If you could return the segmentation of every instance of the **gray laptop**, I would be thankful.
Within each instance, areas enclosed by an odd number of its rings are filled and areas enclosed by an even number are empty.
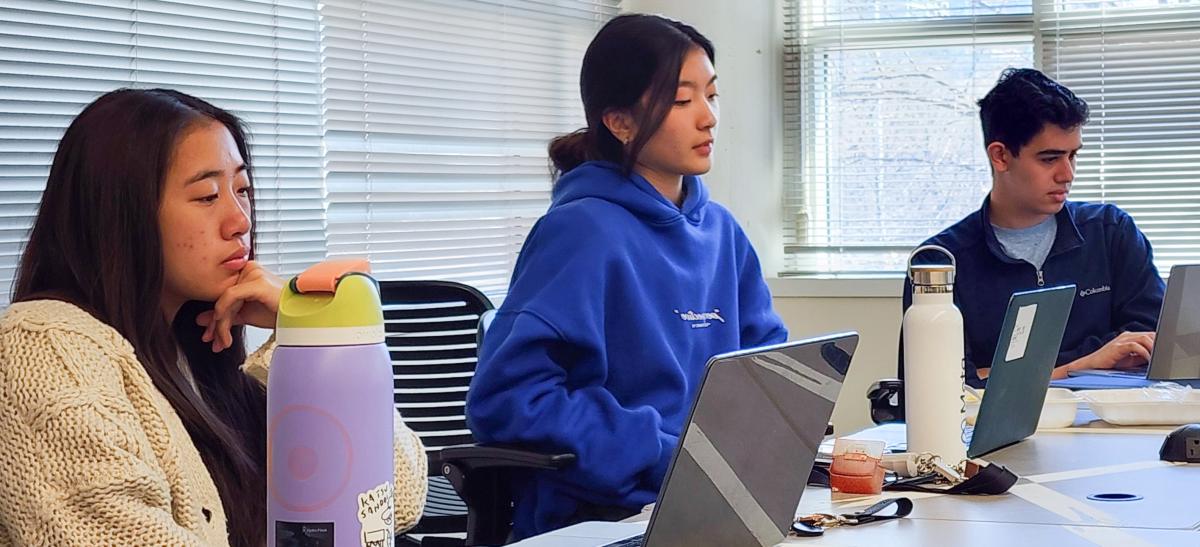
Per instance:
[[[1064,382],[1055,382],[1055,386],[1083,388],[1120,388],[1143,387],[1166,381],[1200,388],[1200,264],[1172,266],[1158,321],[1154,346],[1148,366],[1135,369],[1077,371],[1071,374],[1074,378]],[[1093,384],[1075,386],[1071,383],[1089,383]],[[1103,376],[1100,380],[1088,377]]]
[[[975,458],[1028,437],[1035,432],[1075,295],[1075,284],[1057,287],[1014,293],[1007,308],[983,397],[967,451],[968,457]]]
[[[514,544],[523,547],[554,547],[739,545],[769,547],[785,540],[858,341],[856,333],[844,333],[715,356],[707,364],[706,371],[648,524],[591,522],[568,527]]]

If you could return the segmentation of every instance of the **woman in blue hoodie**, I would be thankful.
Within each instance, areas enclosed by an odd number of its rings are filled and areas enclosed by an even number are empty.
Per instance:
[[[477,439],[486,443],[519,443],[546,451],[576,453],[577,463],[564,471],[528,473],[514,479],[515,509],[514,536],[521,538],[585,520],[622,518],[655,500],[707,361],[714,354],[786,341],[787,331],[774,311],[755,251],[728,209],[710,201],[699,175],[709,171],[718,116],[713,44],[690,26],[657,16],[634,14],[617,17],[601,28],[584,56],[580,84],[588,127],[553,140],[549,151],[557,176],[550,208],[531,231],[517,261],[508,294],[485,339],[467,403],[468,422]]]

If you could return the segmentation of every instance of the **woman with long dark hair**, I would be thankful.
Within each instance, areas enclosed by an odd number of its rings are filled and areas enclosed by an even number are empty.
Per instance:
[[[85,108],[66,130],[55,155],[41,204],[15,278],[14,302],[0,320],[0,544],[57,545],[205,545],[264,546],[266,539],[266,470],[265,379],[273,343],[247,357],[242,324],[273,329],[282,282],[254,261],[254,204],[251,154],[240,119],[204,101],[176,91],[123,89],[106,94]],[[396,523],[398,530],[416,523],[424,501],[426,462],[418,438],[396,417]]]
[[[551,451],[575,452],[578,462],[567,470],[536,472],[515,478],[515,536],[523,537],[583,520],[616,519],[632,514],[656,498],[706,361],[714,354],[784,341],[788,333],[773,310],[756,254],[729,211],[710,200],[699,175],[709,171],[718,116],[713,44],[690,26],[658,16],[633,14],[617,17],[601,28],[582,59],[581,92],[588,127],[553,140],[549,150],[556,178],[551,207],[532,230],[517,262],[509,292],[488,333],[468,399],[468,424],[482,442],[519,442]]]

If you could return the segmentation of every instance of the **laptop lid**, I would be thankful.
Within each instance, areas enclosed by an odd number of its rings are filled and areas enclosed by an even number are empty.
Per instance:
[[[846,333],[715,356],[710,360],[671,463],[645,536],[646,547],[717,545],[773,546],[786,537],[859,338],[856,333]]]
[[[1200,379],[1200,264],[1172,266],[1158,322],[1156,336],[1147,377],[1151,380],[1187,380]]]
[[[1076,285],[1068,285],[1013,294],[1008,305],[967,455],[974,458],[1019,441],[1034,433],[1040,415],[1067,321],[1074,300]]]

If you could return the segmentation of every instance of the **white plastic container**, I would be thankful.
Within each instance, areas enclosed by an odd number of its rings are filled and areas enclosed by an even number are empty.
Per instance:
[[[1086,391],[1081,393],[1081,398],[1087,402],[1094,413],[1104,421],[1117,425],[1179,425],[1200,422],[1200,392],[1187,387],[1170,384],[1160,387]]]
[[[1050,388],[1047,392],[1046,399],[1038,421],[1037,429],[1052,429],[1069,427],[1075,422],[1080,397],[1070,390],[1058,388]],[[980,406],[980,400],[968,392],[964,397],[966,420],[969,425],[974,425]],[[975,391],[982,397],[985,390],[980,389]]]

